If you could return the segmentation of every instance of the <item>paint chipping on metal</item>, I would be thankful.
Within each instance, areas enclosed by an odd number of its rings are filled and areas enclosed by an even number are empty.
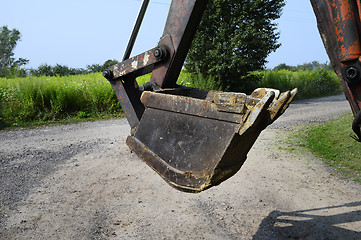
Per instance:
[[[138,61],[136,60],[134,61],[133,61],[131,65],[132,69],[137,69],[138,67]]]
[[[143,64],[146,65],[148,64],[149,58],[150,56],[147,51],[144,56],[144,59]]]

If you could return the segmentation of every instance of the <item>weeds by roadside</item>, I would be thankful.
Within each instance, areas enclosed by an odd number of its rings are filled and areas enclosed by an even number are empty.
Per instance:
[[[0,79],[0,117],[2,121],[10,125],[23,125],[27,123],[65,120],[70,118],[99,117],[108,114],[112,115],[121,113],[121,109],[110,85],[100,74],[83,75],[62,77],[31,77],[12,79]]]

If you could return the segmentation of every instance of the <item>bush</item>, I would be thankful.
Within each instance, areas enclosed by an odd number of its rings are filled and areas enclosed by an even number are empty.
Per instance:
[[[262,75],[262,79],[258,87],[265,87],[278,89],[281,91],[286,91],[297,87],[299,91],[295,99],[304,99],[309,98],[320,97],[330,95],[338,94],[342,92],[341,85],[337,76],[332,70],[327,70],[320,68],[312,70],[297,71],[295,72],[288,70],[279,70],[273,71],[269,70],[262,72],[258,73]]]

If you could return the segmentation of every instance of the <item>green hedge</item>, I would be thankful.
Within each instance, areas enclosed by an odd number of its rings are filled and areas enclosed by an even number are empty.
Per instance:
[[[262,79],[258,86],[278,89],[281,91],[286,91],[294,88],[298,88],[298,93],[295,99],[303,99],[319,97],[338,94],[342,93],[341,85],[337,76],[332,70],[318,69],[312,70],[296,71],[282,70],[278,70],[274,71],[268,70],[263,72],[259,72],[259,74],[262,74]]]

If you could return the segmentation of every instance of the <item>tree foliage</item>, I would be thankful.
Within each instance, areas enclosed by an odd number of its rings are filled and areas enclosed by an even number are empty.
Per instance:
[[[90,72],[103,72],[105,69],[118,63],[118,61],[114,59],[108,59],[103,65],[99,64],[97,64],[87,65],[87,71]]]
[[[317,61],[313,61],[311,62],[307,62],[303,64],[295,66],[288,65],[284,63],[282,63],[273,68],[273,70],[281,70],[298,71],[311,70],[318,69],[333,70],[332,65],[329,63],[328,62],[324,63],[320,63]]]
[[[108,67],[118,63],[118,61],[113,59],[113,60],[108,59],[104,64],[95,64],[87,65],[86,69],[82,68],[72,68],[65,65],[56,64],[55,66],[47,65],[49,64],[44,64],[40,65],[37,69],[30,69],[30,75],[37,76],[63,76],[74,75],[92,73],[101,72]]]
[[[187,57],[185,66],[189,72],[200,74],[207,76],[212,76],[223,89],[228,89],[232,91],[243,91],[248,92],[256,84],[251,84],[258,80],[258,76],[249,73],[256,70],[261,70],[266,62],[266,57],[280,46],[277,42],[279,37],[274,20],[280,17],[282,7],[285,5],[284,0],[210,0],[195,38],[189,53]]]
[[[20,32],[16,29],[11,30],[6,26],[2,26],[0,29],[0,77],[7,77],[15,75],[25,75],[25,70],[21,69],[22,66],[27,64],[29,60],[20,57],[17,61],[14,57],[14,50],[17,44],[21,37]]]
[[[30,69],[30,75],[37,76],[64,76],[80,74],[85,73],[83,69],[71,68],[65,65],[55,64],[57,65],[53,66],[46,64],[42,64],[36,69]]]

